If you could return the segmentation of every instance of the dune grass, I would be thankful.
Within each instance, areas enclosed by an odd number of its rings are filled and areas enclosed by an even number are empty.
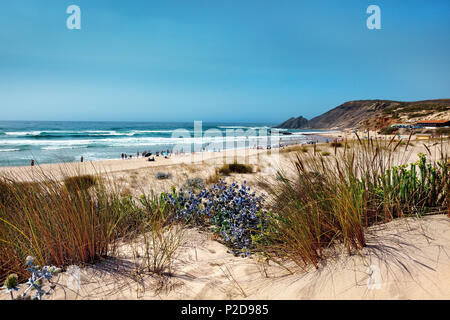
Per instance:
[[[185,230],[183,225],[173,219],[172,208],[167,200],[167,195],[164,193],[156,195],[152,192],[147,195],[141,195],[140,202],[142,210],[135,210],[135,212],[140,212],[142,216],[138,217],[133,223],[126,223],[127,226],[131,226],[127,238],[131,239],[136,274],[153,273],[158,275],[171,274],[173,261],[178,247],[183,243]]]
[[[211,175],[206,179],[205,183],[209,185],[211,184],[215,184],[219,182],[221,177],[220,176],[218,173],[218,170],[216,170],[217,172]]]
[[[107,256],[113,256],[120,241],[132,241],[138,273],[149,272],[159,274],[170,273],[175,252],[183,240],[183,225],[175,222],[177,215],[192,215],[194,220],[202,214],[219,227],[226,243],[232,247],[241,234],[247,235],[243,241],[246,250],[259,253],[280,264],[293,260],[301,269],[311,265],[318,267],[321,260],[331,256],[336,244],[341,244],[350,254],[366,246],[365,229],[373,224],[387,222],[399,217],[420,216],[431,213],[446,213],[450,216],[450,162],[448,156],[448,140],[441,140],[439,160],[433,162],[429,160],[431,153],[419,155],[419,161],[414,163],[409,160],[408,146],[411,141],[359,140],[351,147],[335,148],[333,156],[315,156],[298,148],[293,164],[293,172],[279,172],[275,181],[258,184],[267,191],[268,196],[254,198],[245,187],[240,189],[234,184],[228,187],[223,183],[196,197],[178,195],[170,200],[170,194],[144,194],[138,199],[125,194],[118,183],[104,175],[85,175],[63,172],[58,178],[42,171],[35,171],[28,178],[4,175],[0,177],[0,282],[13,272],[23,280],[27,275],[23,262],[27,256],[35,256],[37,264],[63,267],[74,264],[79,265],[95,262]],[[227,172],[253,173],[253,167],[236,163],[226,165]],[[219,177],[218,172],[205,183],[216,181]],[[252,214],[242,214],[243,208]],[[230,220],[234,223],[231,231]]]
[[[448,211],[450,198],[449,187],[449,174],[450,170],[447,153],[441,151],[440,160],[430,163],[422,153],[419,162],[408,164],[408,156],[398,149],[401,143],[392,141],[361,141],[351,149],[344,148],[336,153],[336,157],[312,157],[302,153],[297,153],[294,163],[295,170],[293,176],[279,171],[277,182],[266,187],[271,197],[271,213],[263,239],[257,249],[268,258],[280,263],[293,260],[301,269],[311,265],[318,267],[320,260],[332,256],[334,244],[341,243],[349,253],[357,251],[366,245],[364,229],[376,223],[387,222],[395,218],[414,215],[419,216],[429,213],[443,213]]]
[[[66,266],[72,264],[89,263],[107,255],[113,248],[114,240],[117,236],[116,228],[124,214],[120,205],[120,198],[116,192],[107,189],[104,180],[92,177],[67,177],[63,179],[63,183],[53,179],[48,173],[39,172],[39,177],[33,176],[33,182],[21,183],[17,177],[5,176],[0,178],[1,197],[0,202],[0,278],[4,278],[6,273],[14,272],[23,277],[26,273],[23,264],[24,259],[28,256],[34,256],[39,265],[49,265]]]
[[[61,176],[57,177],[47,172],[37,169],[33,174],[25,177],[32,182],[19,182],[23,177],[3,175],[0,179],[0,281],[4,280],[8,274],[16,273],[22,281],[26,279],[27,273],[23,262],[27,256],[35,257],[38,265],[54,265],[60,267],[93,263],[105,257],[114,255],[119,241],[139,232],[151,232],[147,237],[154,237],[154,245],[159,247],[162,251],[154,249],[153,254],[157,251],[161,259],[165,256],[162,244],[167,233],[160,231],[167,226],[163,222],[169,214],[170,209],[163,196],[158,197],[151,195],[142,196],[137,202],[132,196],[123,196],[123,191],[118,183],[104,175],[82,175],[62,170]],[[167,259],[172,259],[170,254]]]

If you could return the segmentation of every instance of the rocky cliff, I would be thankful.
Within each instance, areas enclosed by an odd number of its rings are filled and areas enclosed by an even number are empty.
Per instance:
[[[295,118],[293,117],[284,122],[278,126],[276,127],[279,128],[296,129],[300,129],[308,127],[308,120],[305,118],[301,116],[297,117],[299,118]]]
[[[377,128],[395,122],[410,123],[421,120],[445,120],[450,118],[450,99],[440,99],[438,100],[429,100],[410,102],[406,102],[386,100],[366,100],[350,101],[340,105],[325,113],[309,120],[302,117],[292,118],[277,126],[278,128],[299,129],[309,128],[316,129],[329,129],[360,128],[364,127]]]

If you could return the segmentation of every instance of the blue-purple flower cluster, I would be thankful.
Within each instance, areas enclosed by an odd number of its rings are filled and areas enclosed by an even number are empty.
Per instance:
[[[27,287],[20,296],[19,299],[25,299],[28,291],[31,290],[35,290],[36,292],[32,299],[37,300],[41,300],[44,295],[49,295],[56,285],[51,283],[52,277],[55,276],[61,272],[61,269],[54,266],[44,266],[42,269],[38,266],[34,264],[35,258],[30,256],[26,258],[25,264],[28,272],[30,272],[30,277],[26,283]],[[6,278],[5,284],[2,288],[7,292],[10,293],[11,299],[14,300],[14,296],[13,291],[18,291],[19,287],[18,280],[18,276],[15,274],[11,274]],[[50,282],[50,289],[46,291],[43,288],[44,282],[43,284],[44,279]]]
[[[215,230],[232,249],[236,253],[241,254],[245,256],[249,254],[254,246],[253,240],[261,234],[265,226],[267,212],[263,206],[264,200],[263,196],[257,196],[255,192],[252,193],[245,181],[242,185],[235,183],[229,185],[221,179],[217,184],[208,189],[204,189],[196,194],[190,191],[184,192],[181,188],[177,193],[174,189],[172,194],[168,195],[169,202],[175,209],[175,219],[197,225],[214,224]]]
[[[41,300],[43,295],[50,295],[51,290],[53,287],[52,285],[49,290],[47,291],[43,290],[43,280],[49,280],[60,272],[62,270],[53,266],[44,266],[41,270],[39,266],[34,264],[35,258],[30,256],[29,255],[26,259],[27,270],[29,271],[31,275],[26,284],[29,287],[23,292],[22,297],[24,297],[29,289],[36,290],[36,294],[32,299]]]

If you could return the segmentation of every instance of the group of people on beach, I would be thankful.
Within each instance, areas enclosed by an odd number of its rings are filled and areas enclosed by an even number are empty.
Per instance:
[[[160,152],[157,151],[153,157],[153,152],[149,152],[145,151],[141,153],[139,152],[140,151],[136,152],[136,158],[141,158],[139,157],[146,158],[147,158],[147,161],[155,161],[155,156],[157,157],[161,156],[167,159],[168,159],[171,154],[171,153],[168,149],[165,151],[163,150]],[[122,153],[121,155],[121,159],[123,160],[132,159],[133,157],[133,155],[127,155],[126,153]]]
[[[136,158],[143,158],[148,159],[145,161],[156,161],[154,157],[163,157],[167,160],[172,155],[172,151],[171,153],[168,148],[167,150],[158,151],[154,154],[151,152],[143,151],[141,154],[138,150],[136,153]],[[283,148],[289,145],[295,144],[299,142],[293,141],[288,141],[290,140],[284,142],[280,140],[279,148]],[[133,159],[133,155],[124,153],[121,153],[121,160],[128,160]],[[268,145],[265,147],[259,146],[255,146],[255,149],[261,150],[263,149],[272,150],[272,145]],[[201,151],[204,152],[209,151],[209,143],[207,146],[202,148]],[[175,155],[181,154],[185,154],[184,149],[181,149],[180,153],[177,151],[175,151]],[[31,166],[35,166],[35,160],[31,159]],[[80,156],[80,162],[83,163],[84,161],[84,156]],[[221,148],[212,150],[215,152],[219,152],[222,151]],[[193,154],[197,153],[194,150],[192,153]],[[317,143],[317,141],[314,142]]]

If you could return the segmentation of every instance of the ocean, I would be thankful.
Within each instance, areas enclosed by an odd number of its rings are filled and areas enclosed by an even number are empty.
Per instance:
[[[273,124],[267,123],[214,123],[202,122],[201,130],[194,131],[194,123],[168,122],[55,122],[33,121],[0,121],[0,166],[19,166],[30,165],[31,158],[38,164],[80,161],[81,155],[86,161],[112,159],[120,159],[122,152],[133,156],[138,152],[153,152],[165,150],[177,150],[187,152],[194,149],[196,144],[197,148],[216,151],[232,147],[254,147],[259,138],[262,142],[264,136],[271,132]],[[286,141],[302,142],[311,139],[303,133],[321,132],[319,130],[282,130],[293,134],[282,137]],[[268,144],[273,144],[269,138]]]

